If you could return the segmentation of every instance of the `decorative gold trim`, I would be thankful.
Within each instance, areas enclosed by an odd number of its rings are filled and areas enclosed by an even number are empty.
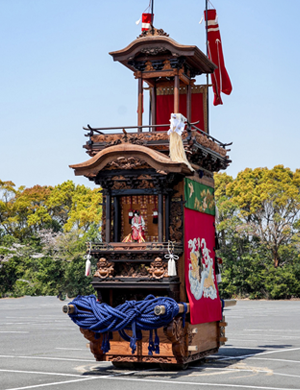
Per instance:
[[[172,87],[158,87],[156,91],[157,96],[162,95],[173,95],[174,93],[174,88]],[[200,93],[204,94],[204,96],[205,98],[207,93],[207,89],[206,85],[193,85],[192,84],[191,89],[192,94]],[[185,86],[181,86],[179,89],[179,93],[182,94],[186,94],[187,92],[187,87]]]

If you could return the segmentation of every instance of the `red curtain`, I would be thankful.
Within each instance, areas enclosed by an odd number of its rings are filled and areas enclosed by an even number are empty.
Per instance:
[[[169,93],[171,94],[157,95],[156,100],[156,124],[169,124],[170,117],[174,110],[174,94]],[[194,122],[200,121],[198,125],[196,126],[205,132],[204,119],[203,93],[192,93],[191,117],[191,121]],[[179,100],[179,112],[186,117],[187,115],[187,93],[181,93]],[[159,131],[166,131],[170,128],[169,127],[158,128]]]
[[[185,256],[185,277],[186,289],[190,306],[190,310],[191,324],[197,324],[222,320],[221,300],[220,301],[215,271],[215,255],[214,251],[215,243],[215,239],[214,216],[185,208],[184,216],[185,218],[184,234]]]

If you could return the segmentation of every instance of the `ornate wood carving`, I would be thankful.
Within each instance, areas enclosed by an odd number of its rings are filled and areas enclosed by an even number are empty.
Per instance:
[[[105,170],[118,169],[127,170],[149,168],[149,166],[145,161],[134,157],[130,157],[126,158],[122,156],[123,157],[118,157],[116,160],[109,163],[105,166]]]
[[[168,276],[168,264],[160,259],[162,258],[157,257],[150,265],[150,267],[148,270],[148,271],[152,278],[159,279],[163,278]]]
[[[175,359],[173,359],[168,357],[150,356],[145,356],[147,357],[142,357],[142,362],[153,363],[175,363]]]
[[[107,361],[122,362],[126,362],[130,363],[133,362],[137,362],[139,361],[137,356],[127,356],[111,355],[107,355],[106,358]]]
[[[134,263],[129,263],[127,257],[127,262],[125,263],[116,263],[115,266],[115,277],[118,278],[126,278],[130,277],[135,278],[143,278],[148,277],[148,273],[147,268],[149,268],[144,265],[146,264]]]
[[[155,47],[148,47],[142,48],[140,52],[144,54],[151,55],[155,55],[166,52],[166,47],[162,46],[159,46]]]
[[[182,225],[183,217],[183,210],[182,201],[173,201],[172,199],[171,203],[170,212],[170,240],[178,242],[182,241],[183,234],[182,229],[183,231],[183,223]]]
[[[100,259],[97,264],[97,270],[94,275],[94,277],[98,277],[102,279],[109,278],[110,278],[113,276],[114,272],[114,264],[110,262],[109,262],[104,258],[100,258]]]
[[[145,71],[154,71],[154,69],[152,65],[152,62],[150,61],[146,61],[145,66],[146,64]]]
[[[169,35],[162,29],[156,29],[155,27],[151,26],[148,30],[142,31],[142,33],[136,38],[141,38],[145,37],[149,35],[156,36],[164,36],[168,37]]]
[[[105,360],[105,355],[101,349],[102,340],[102,336],[101,334],[99,339],[95,339],[95,332],[85,329],[80,328],[80,331],[84,336],[90,343],[90,349],[97,361],[101,361]]]
[[[186,360],[186,352],[187,348],[186,343],[186,339],[185,335],[186,333],[185,328],[182,327],[182,317],[175,317],[168,326],[164,328],[164,332],[167,337],[172,343],[172,349],[173,353],[176,358],[178,363],[184,363]]]
[[[140,362],[147,363],[176,363],[175,359],[170,357],[152,356],[130,356],[126,355],[121,356],[117,355],[106,355],[106,361],[130,363],[138,363],[136,362],[142,363]]]
[[[171,70],[172,68],[170,62],[170,60],[167,60],[163,61],[164,66],[163,64],[163,70]]]

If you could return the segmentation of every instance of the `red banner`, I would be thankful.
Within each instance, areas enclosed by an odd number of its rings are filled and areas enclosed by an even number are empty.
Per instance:
[[[221,97],[221,92],[222,92],[228,95],[232,92],[232,87],[230,79],[226,69],[224,59],[222,47],[222,43],[218,24],[216,10],[212,9],[207,11],[207,18],[204,10],[204,16],[207,21],[207,34],[208,56],[211,61],[215,63],[218,67],[211,76],[213,86],[214,98],[213,104],[215,105],[223,104]]]
[[[214,251],[215,241],[215,237],[214,216],[185,208],[184,216],[185,224],[184,230],[185,258],[185,277],[186,289],[190,305],[190,310],[191,324],[197,324],[221,320],[222,316],[221,303],[216,280],[215,265],[215,255]]]

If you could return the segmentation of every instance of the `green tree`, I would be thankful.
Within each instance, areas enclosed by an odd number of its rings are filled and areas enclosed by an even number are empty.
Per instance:
[[[246,169],[238,174],[237,178],[233,182],[228,184],[226,191],[231,200],[239,209],[239,217],[243,223],[241,225],[241,229],[247,229],[252,231],[253,236],[258,237],[272,257],[275,267],[279,266],[281,259],[280,254],[283,247],[288,245],[292,245],[298,232],[300,205],[300,169],[294,173],[288,168],[279,165],[271,169],[264,168]]]

